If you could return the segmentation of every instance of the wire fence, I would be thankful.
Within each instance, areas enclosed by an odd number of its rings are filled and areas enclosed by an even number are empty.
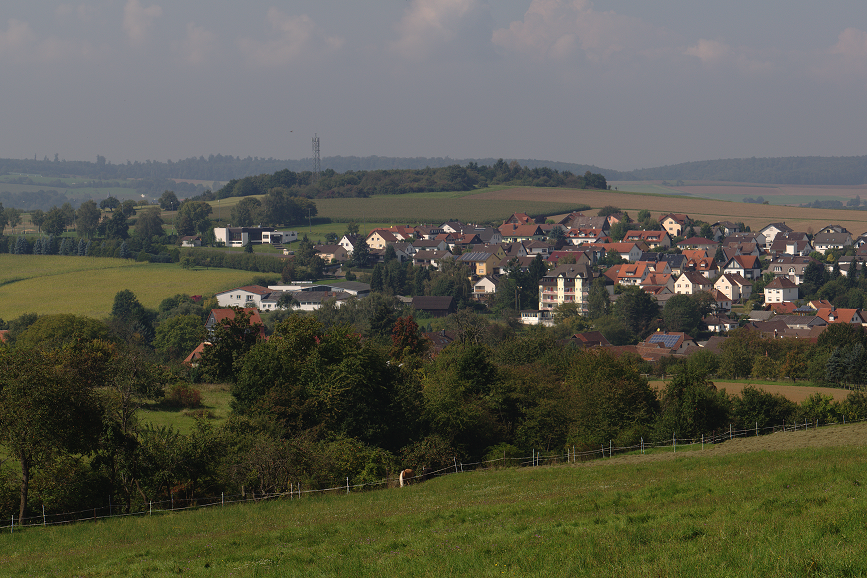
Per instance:
[[[598,449],[579,451],[574,447],[558,452],[532,451],[531,456],[500,458],[469,463],[460,462],[455,457],[454,464],[434,471],[423,471],[414,480],[426,480],[451,474],[512,467],[536,467],[612,458],[616,455],[640,455],[649,452],[670,451],[675,454],[679,448],[712,445],[740,438],[761,436],[779,432],[796,432],[830,426],[861,423],[867,420],[848,420],[844,418],[842,422],[821,423],[817,420],[760,427],[756,424],[753,428],[735,429],[730,425],[727,430],[689,438],[677,438],[675,434],[670,441],[652,443],[642,440],[637,444],[626,446],[615,446],[612,441]],[[336,495],[399,486],[399,477],[395,476],[372,482],[351,484],[347,476],[344,483],[335,483],[332,487],[309,489],[303,487],[301,483],[290,482],[289,491],[273,493],[257,493],[253,491],[236,494],[191,499],[170,497],[171,499],[147,502],[147,508],[132,512],[123,512],[124,505],[111,504],[65,513],[46,513],[43,505],[41,515],[33,515],[20,519],[13,516],[0,525],[0,532],[9,533],[25,528],[45,527],[80,522],[114,518],[150,516],[166,513],[280,499],[296,500],[315,495]]]

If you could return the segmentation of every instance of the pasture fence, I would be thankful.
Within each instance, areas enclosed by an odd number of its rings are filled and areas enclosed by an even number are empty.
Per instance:
[[[817,420],[788,423],[773,426],[736,429],[730,425],[728,429],[690,438],[678,438],[676,434],[664,442],[648,443],[642,438],[639,443],[627,446],[614,446],[612,440],[596,449],[579,451],[575,446],[554,453],[533,449],[530,456],[518,457],[504,457],[465,464],[453,457],[453,464],[436,470],[420,472],[419,477],[422,481],[453,474],[512,467],[534,467],[585,462],[597,459],[610,459],[617,455],[623,456],[667,452],[677,453],[678,448],[704,449],[705,445],[719,444],[739,438],[754,437],[781,432],[796,432],[825,427],[862,423],[867,420],[844,420],[822,423]],[[132,512],[122,512],[123,506],[110,503],[77,511],[49,514],[42,506],[42,512],[20,519],[14,516],[0,524],[0,533],[13,533],[22,529],[44,527],[103,519],[158,515],[167,513],[281,499],[295,500],[313,496],[346,495],[354,492],[395,487],[399,485],[399,476],[388,476],[377,481],[351,484],[348,477],[326,488],[304,488],[300,482],[287,481],[288,490],[282,492],[260,493],[245,490],[240,494],[214,496],[190,499],[172,496],[168,499],[147,502],[146,507]]]

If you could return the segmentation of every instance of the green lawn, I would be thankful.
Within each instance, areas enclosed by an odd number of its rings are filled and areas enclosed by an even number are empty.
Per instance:
[[[9,320],[30,312],[41,314],[70,313],[98,318],[106,317],[110,312],[115,294],[124,289],[132,290],[144,306],[155,309],[164,298],[180,293],[195,295],[208,295],[248,283],[256,273],[229,269],[204,269],[184,270],[177,264],[154,264],[107,258],[19,255],[0,254],[0,317]]]
[[[194,430],[196,419],[193,412],[189,411],[170,409],[157,406],[149,406],[142,409],[137,415],[142,423],[148,423],[158,426],[172,427],[183,434],[189,434]],[[227,384],[197,384],[192,387],[200,390],[202,394],[202,408],[208,415],[207,420],[214,425],[218,425],[227,419],[231,413],[230,402],[232,398]]]
[[[839,447],[812,447],[817,431],[767,435],[769,445],[780,439],[803,448],[771,451],[755,445],[748,453],[718,453],[718,449],[738,446],[738,440],[703,451],[650,456],[628,456],[582,464],[485,471],[450,475],[407,488],[323,495],[154,515],[45,528],[38,527],[0,536],[0,567],[4,576],[298,576],[407,577],[478,576],[756,577],[781,576],[867,576],[867,448],[863,446],[864,427],[824,428],[826,436],[839,436]],[[862,436],[862,442],[845,441],[854,434]]]

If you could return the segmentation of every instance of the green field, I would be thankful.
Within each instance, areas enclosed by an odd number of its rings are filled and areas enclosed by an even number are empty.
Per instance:
[[[181,410],[165,408],[154,405],[142,408],[138,414],[139,420],[143,423],[148,423],[158,426],[172,427],[183,434],[188,435],[195,429],[196,418],[193,412]],[[232,397],[227,384],[195,384],[195,388],[200,390],[202,394],[202,409],[208,413],[208,421],[214,425],[218,425],[227,419],[231,413],[230,402]]]
[[[439,223],[451,220],[476,223],[501,222],[515,212],[550,215],[565,213],[574,209],[575,205],[546,201],[546,189],[540,189],[536,200],[524,201],[516,201],[477,199],[472,195],[457,197],[442,197],[435,194],[386,196],[376,196],[368,198],[332,199],[316,199],[319,217],[325,217],[338,221],[379,222],[386,221],[397,224]]]
[[[692,576],[766,577],[771,576],[867,576],[867,448],[863,447],[867,425],[839,426],[739,440],[689,452],[617,457],[588,463],[486,471],[450,475],[407,488],[307,496],[299,500],[282,500],[43,528],[39,527],[0,536],[0,567],[4,576],[337,576],[367,577],[398,576],[615,576],[619,577]]]
[[[180,293],[195,295],[208,295],[248,283],[256,273],[226,269],[206,269],[184,270],[177,264],[154,264],[107,258],[17,255],[0,254],[0,318],[10,320],[24,313],[52,314],[57,313],[71,313],[98,318],[106,317],[110,312],[116,292],[126,289],[133,291],[144,306],[155,309],[164,298]]]

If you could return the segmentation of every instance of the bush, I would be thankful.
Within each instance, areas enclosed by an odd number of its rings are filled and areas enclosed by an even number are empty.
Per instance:
[[[170,387],[167,391],[163,401],[164,404],[175,407],[190,408],[196,408],[201,406],[202,400],[202,396],[200,390],[196,389],[185,383],[180,383]]]

